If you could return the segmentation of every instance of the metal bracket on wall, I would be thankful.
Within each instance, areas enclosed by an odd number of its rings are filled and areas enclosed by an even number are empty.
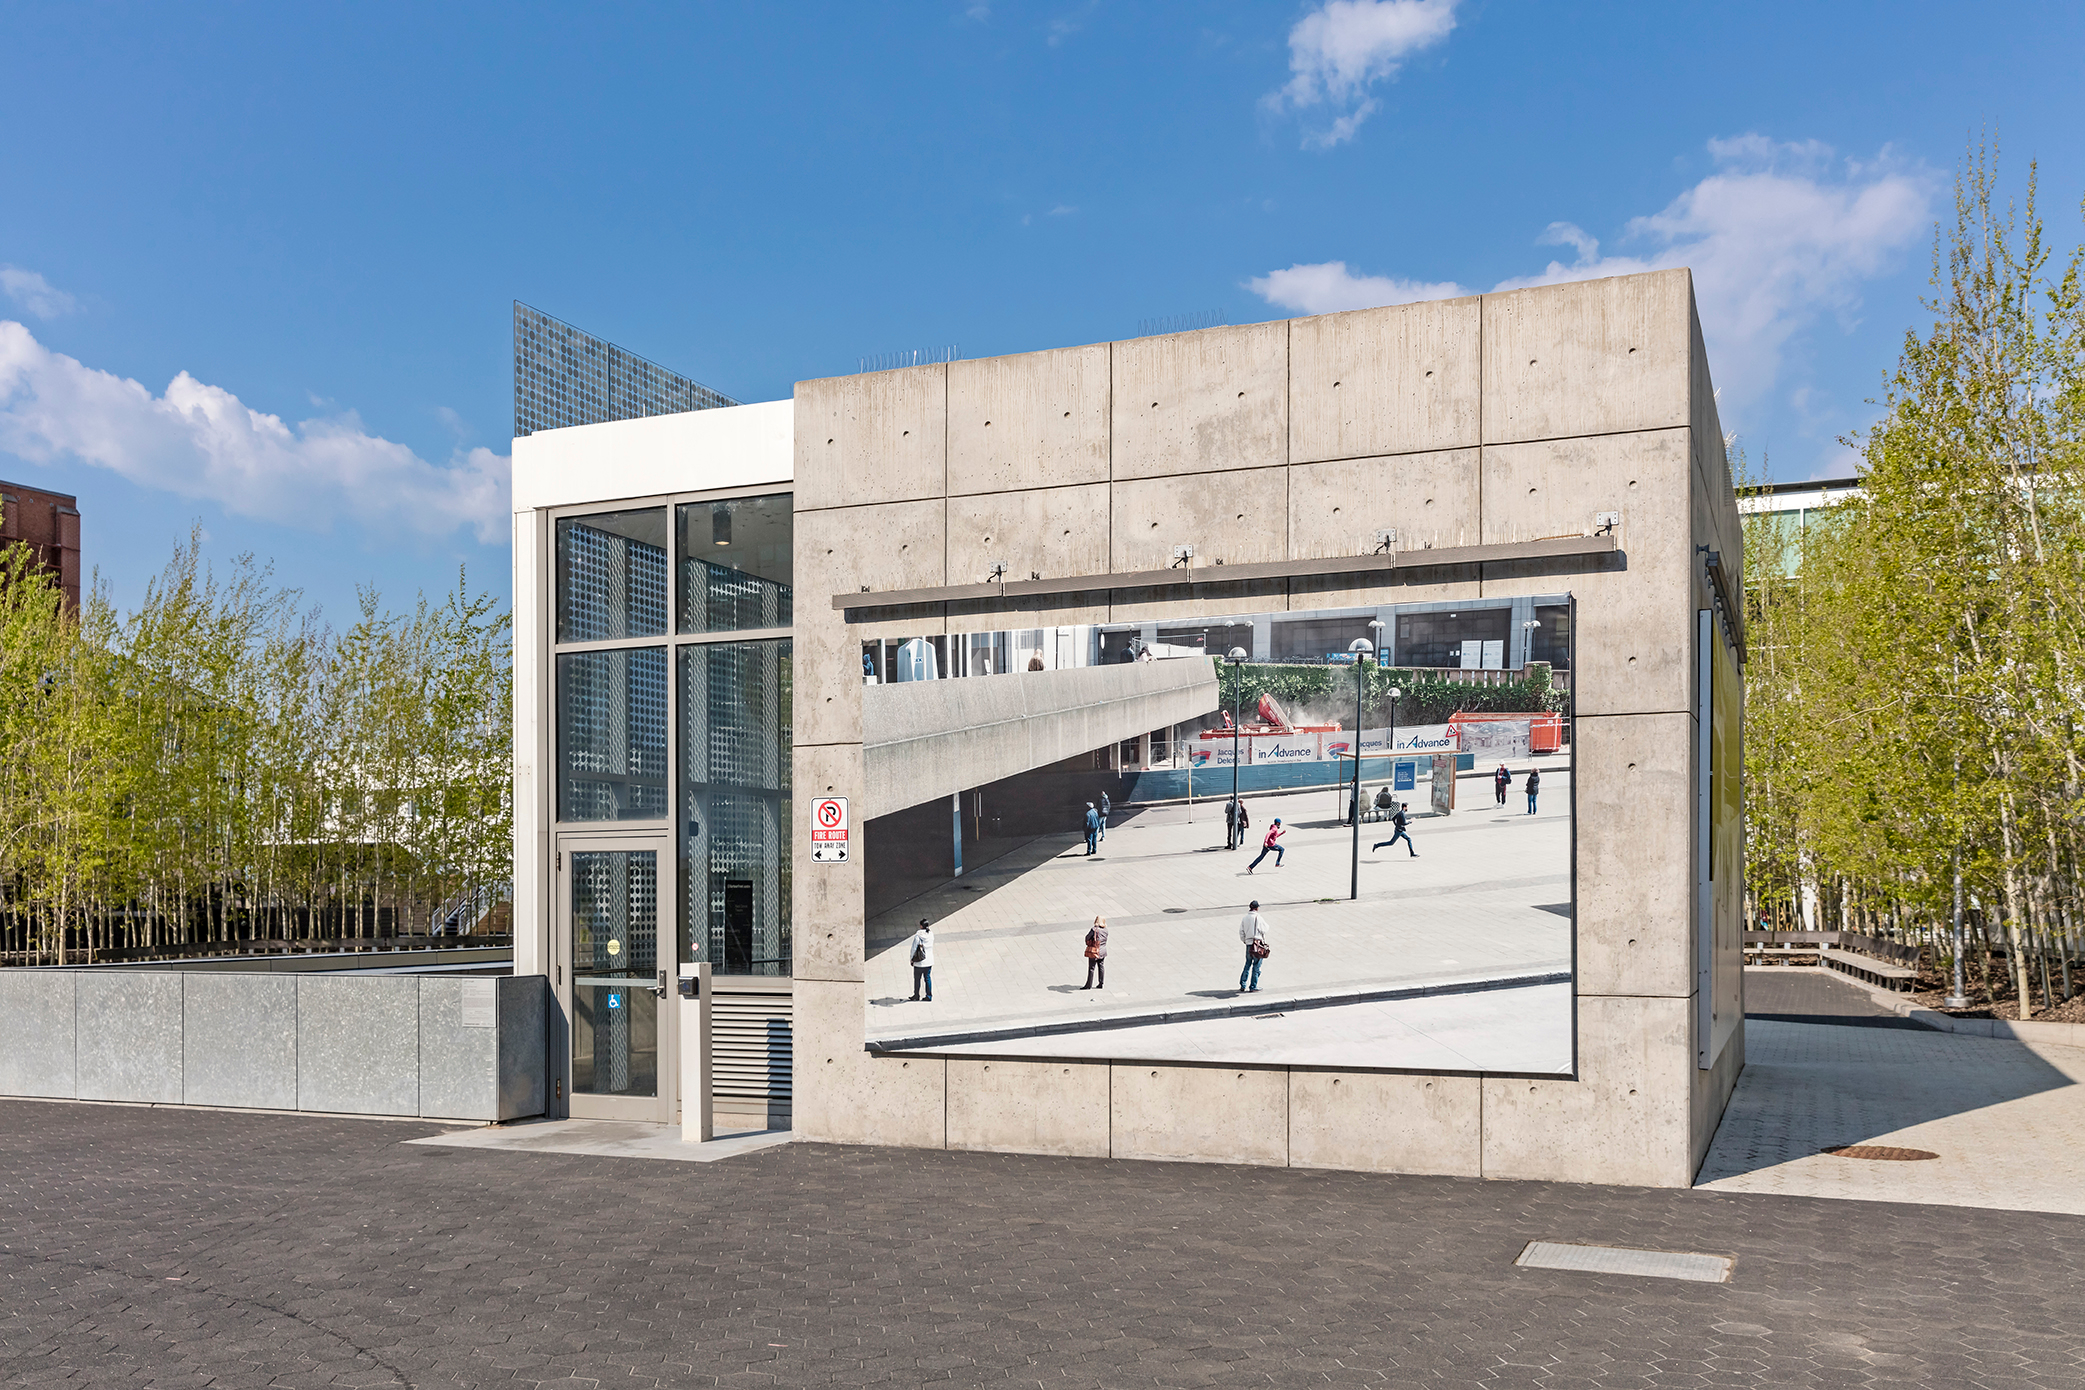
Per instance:
[[[1714,597],[1719,618],[1741,665],[1745,664],[1746,658],[1742,610],[1734,601],[1727,572],[1722,563],[1720,552],[1704,546],[1697,546],[1697,552],[1704,554],[1704,566]]]

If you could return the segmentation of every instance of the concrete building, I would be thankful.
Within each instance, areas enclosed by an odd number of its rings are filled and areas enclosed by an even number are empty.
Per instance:
[[[736,986],[766,989],[767,1086],[787,1053],[790,1118],[800,1136],[845,1142],[1672,1185],[1690,1182],[1744,1061],[1734,864],[1736,685],[1741,534],[1688,272],[1676,271],[799,383],[792,400],[540,431],[515,441],[516,970],[552,978],[552,1109],[670,1122],[678,1104],[672,977],[707,965],[721,1012]],[[1213,708],[1209,660],[1064,670],[1052,634],[1277,615],[1552,607],[1573,602],[1569,1060],[1558,1075],[1419,1067],[1254,1066],[872,1050],[864,1041],[873,840],[815,856],[806,813],[813,799],[847,798],[856,826],[976,783],[937,769],[983,726],[1019,730],[1021,749],[986,740],[1012,767],[1135,736]],[[864,708],[896,698],[879,660],[1022,679],[952,682],[867,725]],[[745,1066],[759,1039],[744,1031],[719,1047],[718,1076]]]
[[[0,544],[29,546],[36,564],[55,578],[70,610],[78,610],[81,594],[81,520],[76,497],[0,481]]]

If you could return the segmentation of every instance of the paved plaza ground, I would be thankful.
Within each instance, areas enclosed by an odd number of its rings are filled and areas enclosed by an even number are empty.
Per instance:
[[[1220,805],[1142,809],[1114,826],[1094,857],[1074,834],[1032,841],[870,922],[865,1035],[882,1045],[1039,1056],[1195,1058],[1208,1061],[1413,1067],[1539,1072],[1569,1069],[1570,876],[1569,767],[1545,764],[1542,809],[1529,817],[1522,796],[1496,808],[1487,782],[1463,779],[1464,806],[1451,816],[1415,819],[1416,859],[1401,845],[1377,853],[1369,847],[1392,834],[1388,824],[1363,825],[1360,897],[1351,901],[1352,834],[1330,789],[1252,800],[1254,847],[1225,851]],[[1240,997],[1238,921],[1252,898],[1260,899],[1273,949],[1256,994]],[[935,1001],[915,1004],[903,942],[922,915],[936,922]],[[1110,933],[1106,989],[1084,991],[1083,937],[1096,914],[1107,916]],[[1258,838],[1277,815],[1290,830],[1280,868],[1272,856],[1248,876]]]
[[[1701,1190],[1667,1191],[787,1144],[706,1164],[416,1145],[425,1124],[5,1101],[0,1138],[0,1383],[23,1386],[249,1387],[1130,1386],[2085,1387],[2085,1218]],[[1706,1253],[1735,1261],[1728,1284],[1528,1269],[1513,1262],[1535,1239]]]

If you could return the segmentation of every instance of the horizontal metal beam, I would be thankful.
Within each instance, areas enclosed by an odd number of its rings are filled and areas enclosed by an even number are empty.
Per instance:
[[[1613,535],[1595,535],[1391,553],[1126,572],[833,595],[832,608],[843,611],[962,601],[1014,601],[1030,597],[1147,588],[1232,584],[1262,580],[1333,575],[1389,576],[1393,573],[1489,562],[1538,560],[1607,555],[1618,549]]]

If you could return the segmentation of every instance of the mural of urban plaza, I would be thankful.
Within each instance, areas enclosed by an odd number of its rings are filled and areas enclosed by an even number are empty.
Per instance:
[[[1572,600],[1546,596],[882,639],[862,646],[867,819],[861,836],[867,887],[866,1039],[873,1050],[974,1056],[1190,1061],[1555,1075],[1573,1071]]]

